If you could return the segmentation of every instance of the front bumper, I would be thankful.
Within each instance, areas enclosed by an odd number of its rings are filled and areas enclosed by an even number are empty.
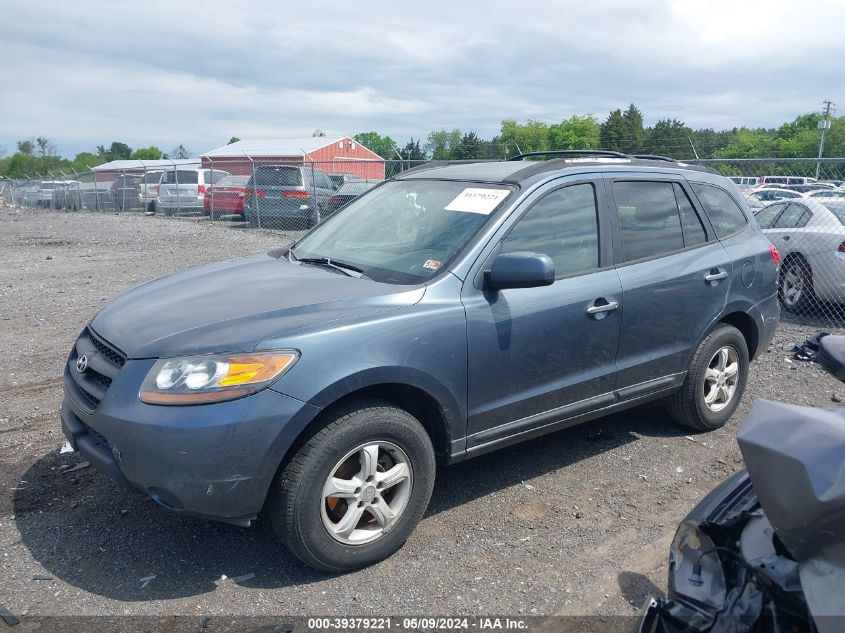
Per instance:
[[[62,429],[72,446],[101,471],[129,488],[143,492],[160,504],[174,511],[247,526],[261,509],[280,462],[301,428],[319,412],[318,408],[268,389],[241,399],[221,403],[191,406],[162,406],[145,404],[137,397],[138,387],[154,361],[127,361],[93,413],[74,399],[75,386],[65,372],[65,396],[61,410]]]

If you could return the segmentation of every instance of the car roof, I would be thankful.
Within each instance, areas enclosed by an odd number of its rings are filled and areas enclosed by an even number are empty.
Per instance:
[[[517,158],[504,161],[436,161],[402,172],[394,178],[398,180],[413,179],[436,179],[466,181],[500,182],[517,184],[556,172],[581,171],[588,167],[591,171],[647,170],[684,172],[689,171],[719,175],[715,170],[705,167],[686,163],[663,157],[630,156],[611,152],[572,152],[546,152],[526,154],[522,156],[546,155],[553,156],[548,160],[534,161]]]

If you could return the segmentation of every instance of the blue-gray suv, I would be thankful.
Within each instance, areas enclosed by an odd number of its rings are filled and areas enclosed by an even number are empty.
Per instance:
[[[365,566],[389,556],[403,544],[427,508],[438,464],[448,464],[653,400],[663,400],[671,417],[699,432],[722,427],[736,409],[745,388],[750,361],[768,345],[780,317],[776,285],[779,254],[760,231],[731,181],[709,170],[669,160],[600,152],[561,152],[502,162],[437,163],[405,172],[365,193],[292,245],[269,254],[202,266],[136,287],[106,305],[78,337],[65,368],[62,426],[72,445],[101,470],[172,510],[247,526],[262,511],[294,554],[312,567],[333,572]]]

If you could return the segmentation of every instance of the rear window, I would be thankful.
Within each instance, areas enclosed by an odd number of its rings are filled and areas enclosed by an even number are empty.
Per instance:
[[[217,186],[245,186],[249,178],[248,176],[228,175],[217,181]]]
[[[257,186],[301,186],[303,183],[301,174],[299,168],[295,167],[260,167],[255,170],[254,177],[254,184]]]
[[[177,170],[167,172],[165,180],[166,184],[191,184],[198,184],[198,171],[192,170]]]
[[[836,202],[824,202],[823,205],[834,214],[841,223],[845,226],[845,201],[838,201]]]
[[[149,172],[144,175],[141,182],[145,184],[154,183],[159,183],[161,179],[163,172]]]
[[[748,223],[739,204],[724,190],[715,186],[698,183],[692,183],[692,187],[710,220],[716,235],[720,238],[726,237],[738,231]]]

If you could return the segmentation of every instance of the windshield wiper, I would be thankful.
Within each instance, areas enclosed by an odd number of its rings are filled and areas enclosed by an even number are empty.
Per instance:
[[[360,278],[367,278],[362,269],[354,265],[342,262],[326,257],[298,258],[293,254],[294,260],[302,263],[326,266],[339,271],[349,276]]]

